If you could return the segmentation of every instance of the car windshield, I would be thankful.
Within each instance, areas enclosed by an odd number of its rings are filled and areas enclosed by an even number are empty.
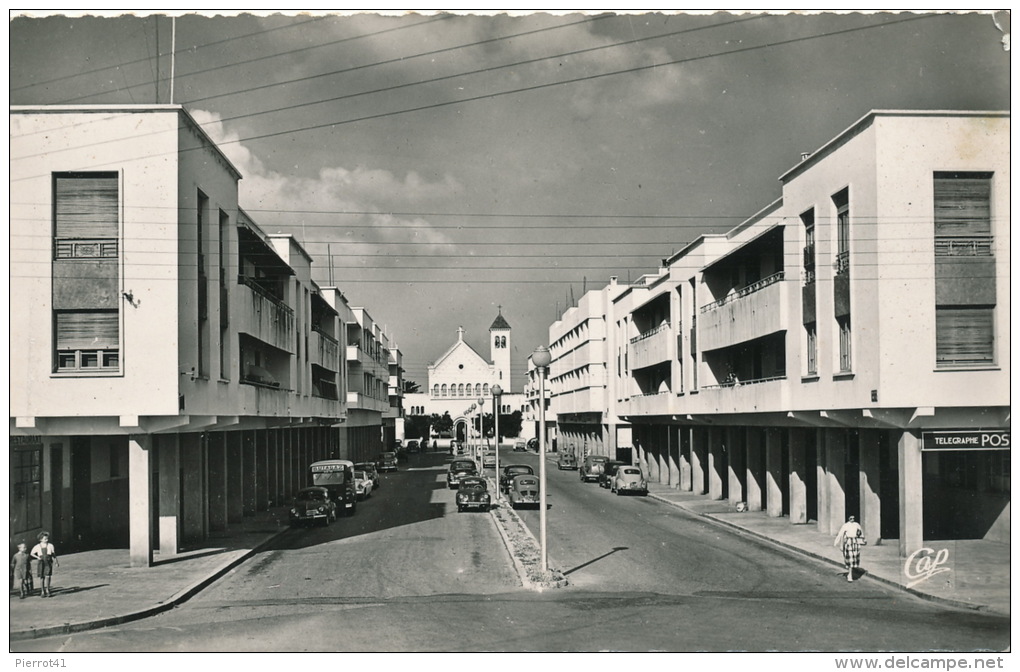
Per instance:
[[[460,470],[472,470],[475,468],[475,464],[473,461],[463,460],[451,462],[450,469],[451,471]]]
[[[381,454],[381,459],[385,460],[395,458],[395,453],[390,452],[386,452]]]
[[[367,478],[366,473],[367,472],[361,471],[355,471],[354,474],[357,479],[365,480]]]
[[[529,466],[518,466],[514,467],[507,467],[506,472],[511,475],[516,474],[533,474],[533,469]]]
[[[635,468],[625,468],[621,470],[623,474],[630,475],[640,475],[640,470],[639,470]]]
[[[461,482],[461,488],[472,489],[486,490],[487,486],[485,481],[480,479],[471,479]]]
[[[326,495],[323,491],[317,490],[304,490],[297,493],[296,498],[299,501],[325,501]]]
[[[359,463],[354,466],[358,469],[362,471],[367,472],[373,469],[374,465],[367,463]]]

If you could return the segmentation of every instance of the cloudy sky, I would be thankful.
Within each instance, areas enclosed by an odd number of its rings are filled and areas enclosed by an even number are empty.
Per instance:
[[[331,253],[333,283],[389,330],[404,354],[407,377],[424,384],[426,367],[448,348],[462,324],[469,343],[487,357],[487,330],[499,308],[514,330],[514,391],[520,391],[528,353],[547,340],[547,327],[583,290],[603,287],[614,274],[624,282],[655,270],[660,260],[703,233],[728,229],[780,196],[779,175],[872,109],[1009,109],[1009,55],[1002,42],[1007,19],[986,14],[654,14],[320,15],[178,16],[175,45],[167,16],[15,16],[10,22],[10,104],[183,103],[242,171],[241,204],[267,232],[293,232],[315,259],[315,281],[329,285]]]

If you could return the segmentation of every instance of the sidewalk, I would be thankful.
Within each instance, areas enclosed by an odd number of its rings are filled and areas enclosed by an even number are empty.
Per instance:
[[[866,577],[901,588],[925,599],[957,607],[1010,614],[1010,549],[1008,544],[979,540],[954,540],[925,542],[932,550],[931,563],[919,558],[910,564],[911,578],[907,577],[905,570],[907,559],[899,557],[898,540],[892,539],[862,548],[861,567]],[[744,533],[766,540],[790,550],[827,562],[845,573],[841,552],[833,545],[834,535],[819,534],[816,524],[792,525],[787,518],[771,518],[764,512],[737,512],[724,500],[711,500],[705,495],[696,495],[655,483],[649,483],[650,497],[705,517]],[[934,564],[937,552],[947,550],[942,563]],[[928,576],[926,569],[935,570]]]
[[[39,598],[39,582],[37,578],[35,594],[22,600],[16,589],[9,594],[10,641],[24,640],[109,626],[154,615],[167,610],[186,600],[266,545],[278,534],[287,529],[288,516],[286,507],[278,507],[243,519],[226,533],[212,533],[202,547],[167,558],[160,558],[157,552],[154,567],[130,567],[128,549],[107,549],[59,555],[52,582],[52,598]]]

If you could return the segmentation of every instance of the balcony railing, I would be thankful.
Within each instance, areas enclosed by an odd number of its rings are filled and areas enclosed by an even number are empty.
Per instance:
[[[786,375],[775,376],[756,379],[740,380],[736,378],[712,385],[705,385],[700,388],[703,390],[733,388],[748,385],[752,385],[786,379]]]
[[[59,259],[74,259],[117,258],[119,246],[117,239],[92,239],[88,240],[59,238],[55,242],[55,257]]]
[[[935,236],[935,256],[940,257],[965,256],[992,256],[992,236]]]
[[[667,329],[669,325],[665,321],[656,327],[630,339],[630,344],[636,343],[651,337],[660,332]]]
[[[766,287],[781,281],[785,279],[785,272],[781,271],[750,284],[718,300],[705,305],[701,307],[700,312],[705,313],[720,307],[756,292]]]
[[[815,266],[815,244],[808,244],[803,249],[803,264],[805,269],[813,269]]]
[[[842,251],[837,254],[835,263],[834,264],[834,268],[837,275],[847,274],[849,270],[849,251]]]
[[[334,371],[339,362],[339,344],[337,340],[331,336],[323,332],[317,330],[313,330],[319,337],[318,347],[319,363]],[[333,368],[327,365],[333,365]]]

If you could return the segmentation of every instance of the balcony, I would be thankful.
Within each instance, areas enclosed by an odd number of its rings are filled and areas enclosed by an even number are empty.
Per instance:
[[[631,339],[629,352],[630,358],[629,364],[631,369],[639,369],[669,361],[672,357],[671,348],[673,341],[668,323],[662,323],[657,327]]]
[[[720,413],[774,412],[787,411],[790,407],[789,397],[791,389],[787,382],[786,376],[775,376],[758,379],[744,380],[704,386],[700,389],[697,401],[697,408],[691,409],[697,412]]]
[[[660,416],[673,415],[679,412],[679,396],[670,391],[635,395],[621,401],[618,406],[619,415],[631,417],[642,416]]]
[[[292,309],[273,296],[251,279],[244,276],[239,276],[238,300],[236,308],[238,320],[238,330],[288,353],[294,354],[294,313]]]
[[[935,236],[935,257],[977,256],[987,257],[993,255],[992,245],[993,241],[992,236]]]
[[[339,371],[339,344],[337,340],[328,335],[318,331],[312,330],[310,333],[309,353],[311,363],[319,366],[330,371]]]
[[[701,308],[698,326],[698,346],[701,351],[708,351],[726,347],[781,331],[786,329],[785,316],[789,302],[784,272],[779,272],[749,285]]]
[[[361,392],[351,391],[347,391],[347,400],[348,408],[352,409],[382,412],[386,412],[390,409],[388,397],[386,400],[375,399]]]

